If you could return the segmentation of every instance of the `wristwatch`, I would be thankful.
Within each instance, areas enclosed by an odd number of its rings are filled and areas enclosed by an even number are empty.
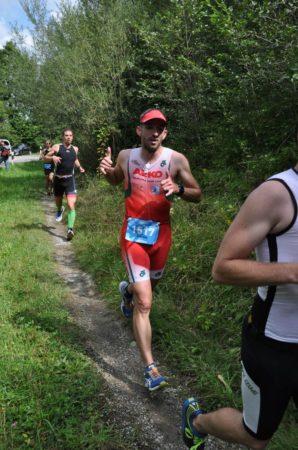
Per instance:
[[[179,187],[179,191],[174,194],[178,196],[179,196],[179,197],[183,195],[185,190],[184,186],[181,184],[179,184],[178,187]]]

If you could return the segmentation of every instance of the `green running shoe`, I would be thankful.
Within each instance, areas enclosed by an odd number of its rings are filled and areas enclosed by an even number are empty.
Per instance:
[[[182,410],[182,434],[184,442],[189,449],[194,450],[204,450],[205,444],[207,434],[200,433],[192,426],[193,419],[197,416],[205,413],[201,408],[199,403],[197,399],[193,398],[189,398],[184,402]]]

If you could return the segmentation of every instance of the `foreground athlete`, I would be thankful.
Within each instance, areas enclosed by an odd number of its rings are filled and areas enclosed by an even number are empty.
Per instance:
[[[74,237],[74,233],[73,229],[76,215],[75,207],[77,196],[77,192],[75,182],[74,167],[77,167],[81,173],[85,172],[78,159],[78,147],[72,145],[73,137],[73,133],[71,129],[66,129],[63,133],[63,143],[55,144],[49,152],[44,157],[44,161],[52,161],[56,167],[54,179],[54,192],[57,209],[56,218],[56,222],[61,222],[64,210],[64,206],[62,206],[63,196],[65,194],[69,211],[67,221],[68,225],[67,238],[69,241]]]
[[[295,167],[273,176],[250,194],[225,236],[217,255],[213,268],[213,277],[217,282],[241,286],[258,287],[253,306],[243,322],[241,355],[242,363],[242,392],[243,408],[242,412],[232,408],[224,408],[205,414],[196,398],[190,398],[184,402],[182,413],[182,429],[184,441],[189,448],[197,450],[203,448],[207,433],[226,441],[238,443],[253,449],[261,450],[266,447],[279,426],[291,397],[298,408],[298,223],[298,163]],[[256,261],[249,258],[253,249],[256,249]]]
[[[166,378],[160,375],[154,362],[151,347],[152,334],[150,321],[149,317],[152,303],[152,290],[162,276],[166,263],[171,244],[170,210],[172,197],[176,195],[189,202],[198,202],[201,198],[201,189],[192,174],[186,157],[182,154],[162,146],[163,142],[167,135],[167,119],[160,110],[151,109],[144,112],[141,116],[136,131],[141,141],[141,147],[123,150],[119,153],[116,165],[112,168],[111,149],[108,148],[107,155],[100,161],[100,170],[110,184],[116,185],[124,181],[125,195],[125,217],[122,229],[120,242],[122,254],[128,274],[130,284],[124,281],[120,282],[119,289],[122,296],[121,308],[124,315],[128,317],[133,316],[133,327],[135,338],[145,366],[145,385],[151,391],[167,385]]]

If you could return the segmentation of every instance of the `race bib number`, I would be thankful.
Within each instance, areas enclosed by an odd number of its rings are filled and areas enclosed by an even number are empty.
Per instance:
[[[151,245],[155,244],[157,240],[159,232],[159,224],[161,223],[149,220],[144,220],[133,218],[128,218],[127,228],[126,232],[125,239],[129,241],[134,242]]]

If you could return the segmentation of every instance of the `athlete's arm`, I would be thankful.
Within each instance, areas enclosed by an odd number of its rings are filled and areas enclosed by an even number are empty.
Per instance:
[[[85,169],[82,167],[80,162],[78,158],[78,154],[79,150],[78,147],[74,146],[73,147],[77,155],[77,157],[74,164],[75,164],[75,168],[76,166],[80,171],[81,173],[85,173]]]
[[[128,157],[128,150],[123,150],[119,153],[116,164],[113,168],[112,163],[113,165],[111,148],[108,147],[106,155],[100,162],[99,168],[101,173],[102,173],[110,184],[115,185],[119,184],[123,181],[124,177],[124,173],[122,168],[126,164]]]
[[[169,175],[167,179],[162,181],[161,184],[167,196],[173,194],[179,193],[179,185],[175,180],[180,179],[184,187],[184,193],[180,196],[183,200],[191,202],[199,202],[202,197],[202,192],[200,187],[195,179],[192,174],[190,168],[189,163],[185,156],[175,151],[172,157],[173,171],[174,172],[170,171],[175,174],[173,177]]]
[[[212,273],[214,280],[220,283],[248,286],[263,286],[288,283],[298,283],[298,263],[288,263],[260,262],[249,259],[250,254],[261,241],[270,233],[277,233],[285,229],[291,222],[294,212],[293,205],[287,190],[279,181],[268,181],[252,192],[244,203],[235,219],[226,233],[220,247],[213,266]]]
[[[61,161],[61,157],[59,157],[55,154],[57,154],[59,150],[60,144],[55,144],[44,157],[44,160],[48,161],[52,161],[55,165],[59,164]]]

